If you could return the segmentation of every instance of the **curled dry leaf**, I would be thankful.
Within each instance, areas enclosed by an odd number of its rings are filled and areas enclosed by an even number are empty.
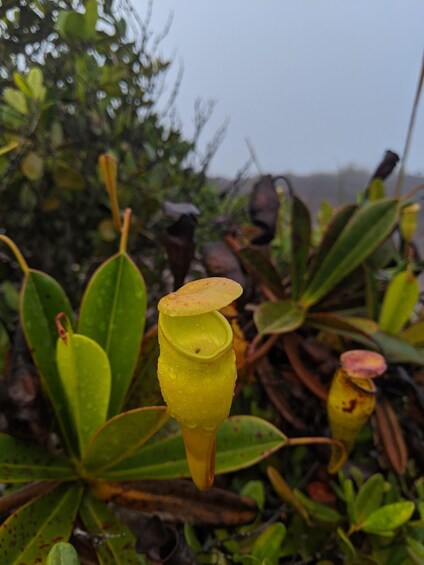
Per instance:
[[[211,242],[202,245],[201,250],[202,261],[209,276],[214,277],[225,277],[233,280],[239,283],[244,289],[246,286],[246,277],[242,270],[239,262],[236,256],[230,248],[230,247],[223,242]]]
[[[382,397],[377,404],[375,411],[375,419],[382,446],[393,468],[397,474],[402,475],[405,471],[408,453],[403,434],[395,413],[387,398]]]

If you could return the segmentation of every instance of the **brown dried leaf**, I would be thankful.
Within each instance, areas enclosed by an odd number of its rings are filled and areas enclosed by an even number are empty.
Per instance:
[[[375,411],[375,419],[382,446],[393,468],[397,474],[402,475],[405,471],[408,455],[403,433],[396,416],[395,412],[387,399],[382,397],[377,404]]]
[[[199,491],[190,481],[178,480],[146,481],[111,483],[97,483],[94,487],[95,494],[101,499],[114,502],[120,505],[144,512],[157,514],[163,520],[176,523],[188,523],[196,525],[221,526],[229,527],[250,523],[255,519],[257,512],[256,504],[252,499],[235,494],[219,488],[212,488],[208,491],[204,492]]]
[[[256,365],[256,372],[261,383],[268,397],[286,421],[290,423],[295,428],[301,430],[306,430],[306,423],[294,413],[281,390],[280,386],[282,382],[275,373],[273,368],[266,358],[264,358]]]
[[[304,365],[301,359],[299,351],[301,340],[299,336],[294,333],[291,333],[282,335],[285,352],[294,370],[299,378],[305,386],[319,398],[324,401],[327,401],[328,392],[327,388],[322,383],[317,376]]]

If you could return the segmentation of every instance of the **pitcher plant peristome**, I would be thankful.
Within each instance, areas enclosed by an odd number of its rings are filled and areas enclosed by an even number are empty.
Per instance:
[[[170,414],[179,422],[183,436],[187,459],[193,480],[200,490],[211,488],[214,478],[214,468],[217,430],[228,416],[233,396],[237,373],[232,343],[233,337],[231,327],[225,317],[217,311],[242,295],[242,288],[238,283],[226,278],[213,277],[188,283],[175,292],[168,295],[161,299],[158,305],[159,314],[158,331],[160,350],[158,365],[158,376],[162,393]]]
[[[385,360],[379,353],[363,350],[352,350],[344,353],[340,356],[341,366],[337,370],[333,378],[327,401],[327,411],[333,439],[342,441],[347,449],[343,452],[338,445],[333,445],[328,469],[330,473],[336,473],[344,464],[359,432],[374,410],[376,401],[376,388],[372,379],[383,374],[387,368]]]

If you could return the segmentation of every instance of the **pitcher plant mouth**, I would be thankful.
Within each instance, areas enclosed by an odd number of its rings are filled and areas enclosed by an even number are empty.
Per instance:
[[[222,355],[232,344],[232,332],[231,327],[225,317],[216,311],[206,313],[194,316],[180,317],[173,317],[163,314],[159,314],[159,327],[163,336],[170,345],[180,353],[186,357],[195,361],[208,363]]]

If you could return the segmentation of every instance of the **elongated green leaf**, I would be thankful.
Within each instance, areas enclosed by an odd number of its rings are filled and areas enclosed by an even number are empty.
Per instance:
[[[278,297],[282,298],[284,295],[284,290],[281,283],[280,276],[268,257],[258,249],[254,247],[247,246],[240,250],[237,254],[242,263],[244,268],[255,278],[266,285]]]
[[[169,418],[166,407],[151,407],[137,409],[123,413],[106,422],[92,437],[83,456],[83,464],[86,469],[97,471],[108,468],[131,456],[161,428]]]
[[[397,337],[382,332],[378,332],[373,335],[373,339],[380,347],[383,351],[386,358],[389,362],[396,363],[412,363],[420,365],[424,365],[424,355],[420,354],[419,350],[418,350],[406,341]]]
[[[268,456],[285,445],[287,441],[286,436],[268,422],[252,416],[230,417],[221,427],[217,435],[216,474],[230,472],[250,466]],[[163,440],[148,444],[131,457],[117,466],[105,472],[104,478],[127,480],[147,478],[165,478],[186,477],[190,476],[181,435],[176,434]]]
[[[57,360],[59,372],[73,416],[75,428],[77,433],[80,452],[82,454],[91,436],[106,420],[110,396],[111,382],[110,366],[106,353],[96,342],[85,336],[66,332],[66,342],[62,339],[58,339],[57,348]]]
[[[319,503],[307,497],[303,493],[296,489],[293,490],[295,495],[300,501],[307,510],[311,516],[321,522],[333,524],[341,522],[343,519],[341,515],[337,511],[330,507]]]
[[[341,316],[335,313],[325,312],[316,312],[309,314],[306,318],[306,323],[315,328],[326,331],[330,331],[342,336],[350,338],[354,335],[361,336],[365,338],[371,338],[378,330],[378,325],[372,320],[365,318],[349,316]]]
[[[80,565],[78,555],[74,547],[70,544],[66,542],[60,542],[55,544],[52,548],[49,553],[46,561],[46,565]]]
[[[389,235],[396,223],[399,208],[398,201],[393,199],[381,199],[365,205],[354,213],[327,254],[323,258],[322,262],[299,300],[305,306],[309,306],[317,302],[364,261],[382,242]]]
[[[414,503],[410,501],[404,501],[386,505],[371,513],[362,524],[362,529],[368,533],[372,533],[377,534],[391,531],[405,524],[411,517],[415,508]]]
[[[16,149],[19,145],[19,143],[17,142],[11,142],[6,145],[2,147],[0,147],[0,157]]]
[[[23,506],[8,518],[0,527],[0,563],[10,565],[30,565],[38,563],[44,563],[50,548],[58,541],[67,541],[72,531],[74,521],[80,502],[82,489],[77,486],[62,485],[47,495],[36,499]]]
[[[379,326],[381,330],[391,335],[395,335],[399,333],[410,317],[418,300],[419,294],[419,285],[416,277],[407,271],[404,271],[397,274],[392,280],[385,294],[379,318]]]
[[[309,250],[311,239],[311,221],[310,214],[308,209],[301,199],[295,196],[293,199],[291,225],[291,287],[293,300],[297,300],[303,290],[305,273],[309,255]]]
[[[66,457],[52,454],[34,446],[18,440],[7,434],[0,433],[0,482],[26,482],[43,479],[47,480],[52,479],[58,479],[67,480],[76,478],[75,470]]]
[[[31,97],[32,95],[32,90],[23,76],[16,72],[14,72],[13,75],[13,79],[15,83],[15,84],[21,92],[23,92],[26,96]]]
[[[55,318],[60,312],[64,312],[72,320],[72,311],[69,301],[60,285],[51,277],[39,271],[31,270],[25,279],[21,292],[20,303],[20,314],[24,333],[34,361],[39,371],[43,387],[51,402],[67,445],[71,451],[75,452],[77,444],[68,403],[60,380],[56,362],[56,344],[58,336],[57,328],[55,324]]]
[[[254,320],[259,333],[264,334],[274,334],[287,333],[295,330],[303,324],[305,316],[305,311],[294,302],[290,301],[283,301],[279,300],[274,302],[264,302],[259,305],[254,314]]]
[[[12,108],[21,114],[28,114],[28,109],[27,100],[24,94],[20,91],[14,88],[8,87],[4,89],[3,96],[6,103]]]
[[[119,521],[116,517],[108,508],[105,503],[97,499],[88,492],[83,498],[80,510],[80,514],[87,532],[93,535],[100,537],[101,543],[94,545],[100,565],[140,565],[145,563],[144,558],[136,552],[135,548],[136,540],[128,528]]]
[[[279,554],[281,547],[281,545],[287,533],[286,528],[280,521],[267,527],[259,536],[256,540],[252,549],[252,555],[262,562],[264,561],[270,565],[278,565],[279,561]]]
[[[384,477],[380,474],[375,474],[368,479],[361,487],[355,500],[353,507],[353,518],[355,524],[362,524],[369,515],[380,507],[382,501],[384,490]]]
[[[96,272],[91,279],[84,296],[81,308],[79,327],[79,332],[97,342],[105,351],[109,357],[112,374],[112,382],[111,399],[109,409],[109,417],[117,414],[121,407],[135,368],[145,325],[146,294],[144,281],[138,269],[126,253],[119,253],[104,263]]]
[[[308,268],[307,277],[308,284],[313,278],[321,266],[324,260],[330,251],[358,207],[354,204],[350,205],[344,206],[337,211],[324,233],[322,240]]]

